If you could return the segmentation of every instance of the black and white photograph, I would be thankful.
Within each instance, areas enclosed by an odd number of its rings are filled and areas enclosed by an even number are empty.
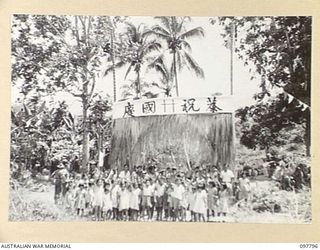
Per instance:
[[[108,223],[117,221],[165,223],[251,223],[308,224],[312,222],[311,195],[311,78],[312,16],[131,16],[55,15],[15,14],[11,16],[11,135],[9,177],[9,221],[72,221]]]

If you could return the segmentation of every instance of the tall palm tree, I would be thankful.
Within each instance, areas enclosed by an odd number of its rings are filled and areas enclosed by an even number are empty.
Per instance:
[[[122,67],[128,64],[128,67],[125,76],[125,80],[129,74],[133,70],[136,75],[136,85],[138,98],[141,98],[141,69],[144,64],[149,61],[150,57],[153,52],[157,51],[161,48],[161,44],[154,39],[150,39],[151,31],[145,25],[141,24],[138,26],[133,25],[132,23],[126,22],[126,28],[124,34],[125,34],[124,41],[126,44],[124,51],[122,51],[122,55],[120,55],[120,61],[113,66],[108,68],[105,72],[105,75],[110,71],[117,67]]]
[[[166,97],[171,97],[172,95],[172,91],[174,87],[173,80],[173,75],[167,63],[165,63],[162,57],[156,57],[154,61],[148,65],[148,69],[153,69],[160,74],[160,77],[158,82],[153,82],[151,85],[156,87],[162,91]]]
[[[176,91],[177,96],[179,96],[178,77],[177,72],[181,70],[185,65],[190,71],[192,71],[199,77],[204,78],[204,74],[203,70],[193,58],[190,53],[191,51],[191,47],[188,41],[189,38],[204,37],[204,31],[202,27],[198,27],[186,30],[186,24],[191,21],[191,17],[168,17],[163,16],[159,17],[154,17],[161,22],[159,25],[155,25],[152,29],[153,34],[167,42],[168,49],[172,56],[172,60],[171,71],[174,76]]]

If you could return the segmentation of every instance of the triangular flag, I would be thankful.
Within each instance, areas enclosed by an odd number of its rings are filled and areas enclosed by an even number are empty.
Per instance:
[[[305,111],[308,107],[309,106],[303,103],[302,105],[303,107],[302,106],[302,111]]]
[[[42,122],[42,120],[40,118],[35,124],[36,127],[40,126]]]
[[[23,105],[26,116],[31,116],[31,112],[24,103]]]
[[[298,108],[303,107],[304,103],[299,100],[298,101],[298,106],[296,107],[300,107]]]
[[[287,101],[288,96],[286,92],[284,91],[281,93],[281,90],[280,93],[281,95],[282,93],[285,101],[286,99]]]
[[[287,93],[288,97],[288,104],[289,104],[293,101],[294,97],[292,95],[288,94]]]
[[[31,123],[33,119],[32,117],[31,119],[27,120],[25,124],[25,127],[28,127],[26,128],[30,127]]]

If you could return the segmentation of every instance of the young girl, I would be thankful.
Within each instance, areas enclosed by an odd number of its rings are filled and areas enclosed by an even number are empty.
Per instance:
[[[66,208],[68,210],[69,210],[73,211],[75,204],[75,190],[74,192],[75,187],[74,184],[70,183],[70,185],[68,185],[66,192],[66,197],[65,195],[66,201],[65,200]]]
[[[164,198],[164,203],[163,208],[164,206],[165,217],[167,221],[171,221],[173,217],[173,213],[172,200],[171,194],[173,191],[173,189],[171,183],[168,183],[165,193]]]
[[[112,202],[110,188],[110,184],[106,184],[106,186],[104,190],[103,205],[103,211],[104,219],[106,220],[110,220],[112,212]]]
[[[198,185],[198,188],[196,194],[195,200],[194,211],[196,215],[196,221],[205,221],[205,216],[207,212],[207,193],[205,189],[205,185],[202,183]]]
[[[155,196],[156,205],[157,217],[157,221],[161,221],[162,220],[163,202],[163,198],[165,191],[166,187],[162,180],[160,179],[156,181]]]
[[[229,191],[227,185],[228,184],[222,184],[222,190],[220,191],[219,198],[219,211],[218,215],[226,216],[229,211],[229,196],[230,198]]]
[[[141,201],[142,207],[142,219],[146,219],[144,217],[146,211],[148,216],[148,220],[151,221],[151,209],[152,205],[151,202],[152,190],[153,192],[152,187],[149,180],[148,179],[144,185],[143,184],[142,195],[142,203]]]
[[[85,198],[85,214],[88,215],[92,215],[93,211],[93,207],[94,193],[94,183],[90,182],[89,181],[88,187],[86,191]]]
[[[84,184],[80,183],[78,186],[79,188],[76,193],[75,198],[75,206],[77,210],[77,215],[81,217],[84,215],[85,203],[85,199],[86,195],[84,187]]]
[[[196,188],[194,184],[192,184],[190,188],[191,190],[190,192],[189,190],[188,199],[188,206],[190,213],[190,221],[194,222],[196,221],[196,217],[195,214],[194,209],[196,194]]]
[[[118,193],[119,197],[119,210],[121,217],[122,220],[127,221],[128,219],[128,212],[129,208],[130,194],[128,189],[127,188],[127,184],[125,183],[121,183],[120,185],[120,189]]]
[[[104,192],[103,183],[102,179],[98,179],[96,182],[96,184],[94,190],[94,198],[93,203],[95,212],[95,216],[94,220],[99,221],[101,220],[102,211],[103,201]]]
[[[135,182],[130,188],[130,199],[129,204],[131,220],[136,221],[137,221],[138,218],[139,206],[141,198],[141,191]]]
[[[210,216],[215,216],[216,208],[217,208],[218,190],[216,186],[215,182],[209,182],[208,195],[208,207],[207,220],[209,221]]]
[[[184,190],[182,194],[181,205],[181,211],[180,220],[182,221],[186,221],[186,213],[188,206],[188,193],[189,193],[184,183],[182,183],[183,187],[183,191]]]
[[[112,220],[118,220],[119,216],[118,211],[118,193],[120,188],[119,183],[116,179],[116,181],[112,180],[113,185],[111,189],[112,208]]]

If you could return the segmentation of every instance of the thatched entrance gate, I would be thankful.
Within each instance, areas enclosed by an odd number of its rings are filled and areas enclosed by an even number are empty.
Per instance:
[[[112,142],[111,143],[112,148],[109,162],[112,167],[122,167],[125,162],[129,162],[130,166],[146,164],[146,159],[151,158],[156,158],[160,162],[160,166],[166,167],[172,165],[189,167],[193,164],[210,164],[215,165],[219,162],[222,164],[232,164],[235,156],[234,141],[234,119],[230,104],[228,104],[229,98],[183,98],[151,99],[117,103],[115,107]],[[164,102],[171,105],[166,107],[161,106]],[[174,102],[175,109],[171,109]],[[213,100],[215,106],[211,105]],[[146,103],[150,105],[144,107]],[[194,105],[190,108],[190,104]],[[147,113],[145,112],[148,107]]]

